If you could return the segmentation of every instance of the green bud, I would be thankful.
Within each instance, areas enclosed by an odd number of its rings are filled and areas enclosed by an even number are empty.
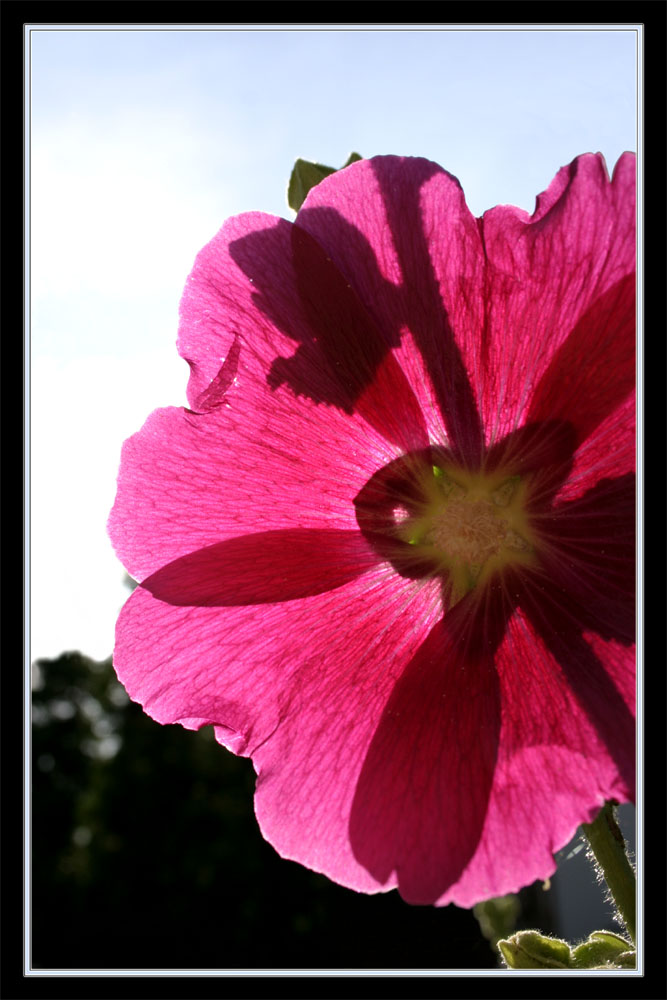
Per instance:
[[[582,969],[599,968],[634,968],[636,964],[636,954],[629,941],[612,932],[602,931],[595,931],[589,936],[588,940],[574,948],[572,955],[574,967]]]
[[[335,172],[339,169],[318,163],[315,163],[301,159],[297,159],[291,174],[288,187],[287,198],[289,206],[295,211],[299,210],[310,190],[326,177]],[[362,159],[358,153],[352,152],[341,169],[343,169],[352,163]]]
[[[485,938],[495,945],[498,940],[509,935],[514,928],[520,911],[520,904],[517,895],[510,894],[505,896],[490,899],[476,905],[473,909],[473,913],[479,923],[480,929]]]
[[[520,931],[511,937],[497,942],[498,947],[507,966],[513,969],[564,969],[571,968],[571,952],[570,945],[561,939],[553,938],[543,935],[536,931]]]

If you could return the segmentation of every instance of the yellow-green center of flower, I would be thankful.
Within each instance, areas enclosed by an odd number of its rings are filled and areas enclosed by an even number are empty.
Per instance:
[[[438,568],[449,580],[451,602],[455,603],[474,587],[508,565],[532,563],[534,550],[533,537],[524,508],[525,486],[520,477],[501,473],[469,473],[462,470],[433,466],[433,476],[425,477],[421,484],[424,500],[420,510],[401,522],[398,529],[399,536],[421,553],[435,559]]]

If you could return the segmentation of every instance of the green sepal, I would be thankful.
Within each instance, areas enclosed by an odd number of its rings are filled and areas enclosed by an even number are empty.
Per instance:
[[[612,932],[602,931],[595,931],[589,936],[588,940],[575,947],[572,953],[573,967],[581,969],[588,968],[634,968],[636,964],[636,954],[629,941]]]
[[[536,931],[520,931],[511,937],[499,940],[497,945],[507,966],[513,969],[564,969],[571,968],[571,949],[569,944],[563,940],[546,936]]]
[[[536,931],[521,931],[509,938],[497,941],[497,945],[507,966],[513,969],[587,969],[610,970],[636,967],[636,953],[628,940],[617,934],[606,931],[594,931],[586,941],[573,948],[565,941],[543,935]]]
[[[352,163],[362,159],[358,153],[352,152],[341,168],[336,168],[302,159],[297,159],[291,174],[288,187],[287,198],[289,207],[296,211],[300,209],[309,191],[326,177],[340,169],[344,169]]]

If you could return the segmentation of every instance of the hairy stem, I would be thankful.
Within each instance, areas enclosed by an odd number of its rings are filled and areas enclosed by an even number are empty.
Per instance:
[[[624,838],[615,818],[615,804],[607,801],[592,824],[583,824],[583,829],[600,872],[606,882],[622,920],[632,940],[636,945],[636,880],[634,870],[629,859]]]

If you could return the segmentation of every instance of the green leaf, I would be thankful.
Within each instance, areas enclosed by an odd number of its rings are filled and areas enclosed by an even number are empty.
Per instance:
[[[291,174],[288,187],[287,198],[289,206],[296,212],[300,209],[309,191],[326,177],[335,172],[339,169],[318,163],[314,163],[303,159],[297,159]],[[343,169],[352,163],[362,159],[358,153],[352,152],[341,169]]]
[[[498,947],[507,966],[513,969],[528,969],[571,968],[571,952],[570,945],[561,939],[553,938],[543,935],[536,931],[521,931],[511,937],[497,942]]]

